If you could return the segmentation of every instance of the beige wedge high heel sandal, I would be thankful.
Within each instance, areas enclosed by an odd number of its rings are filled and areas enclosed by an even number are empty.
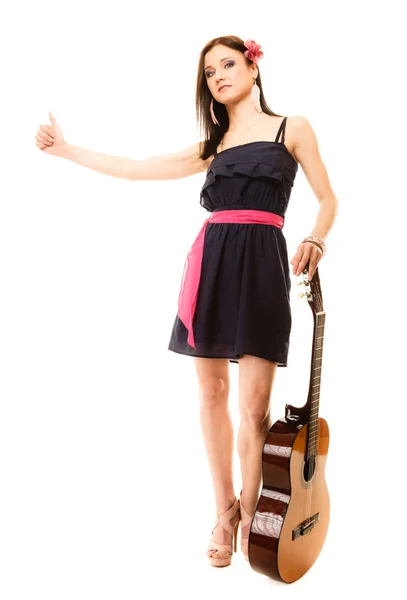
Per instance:
[[[240,508],[238,499],[237,498],[229,509],[221,515],[216,517],[212,532],[212,536],[207,549],[207,554],[209,561],[212,566],[221,567],[230,565],[231,563],[233,552],[237,552],[237,538],[240,519]],[[223,529],[222,534],[224,543],[220,543],[213,541],[213,533],[217,527],[221,527]],[[223,556],[214,557],[210,554],[211,550],[220,552]],[[233,546],[229,542],[230,536],[232,536]]]
[[[241,549],[243,553],[246,560],[248,561],[248,540],[253,516],[248,513],[244,507],[242,501],[242,492],[241,490],[239,499],[241,518]]]

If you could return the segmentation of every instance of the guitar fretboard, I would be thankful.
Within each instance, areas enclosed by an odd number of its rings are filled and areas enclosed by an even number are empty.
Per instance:
[[[310,412],[309,415],[307,453],[307,459],[316,454],[317,441],[318,437],[318,429],[319,407],[321,379],[322,365],[323,347],[326,312],[316,312],[314,331],[311,371],[309,397]]]

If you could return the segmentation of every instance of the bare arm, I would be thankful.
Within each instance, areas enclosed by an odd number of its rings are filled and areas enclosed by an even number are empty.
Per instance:
[[[210,159],[204,161],[199,158],[199,141],[179,152],[155,156],[137,160],[91,151],[71,144],[65,143],[59,156],[101,173],[131,181],[142,180],[163,180],[183,178],[204,171],[209,167]]]

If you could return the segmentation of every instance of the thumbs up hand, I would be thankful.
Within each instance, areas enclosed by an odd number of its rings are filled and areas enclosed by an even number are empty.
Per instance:
[[[60,155],[63,147],[66,142],[63,136],[62,131],[54,116],[50,110],[49,115],[51,125],[46,124],[40,125],[35,138],[37,147],[48,154],[56,155]]]

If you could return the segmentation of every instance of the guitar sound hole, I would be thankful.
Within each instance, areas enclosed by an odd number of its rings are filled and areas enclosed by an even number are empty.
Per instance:
[[[304,462],[304,469],[303,473],[304,479],[307,483],[311,480],[314,473],[316,464],[315,457],[313,454],[309,459]]]

